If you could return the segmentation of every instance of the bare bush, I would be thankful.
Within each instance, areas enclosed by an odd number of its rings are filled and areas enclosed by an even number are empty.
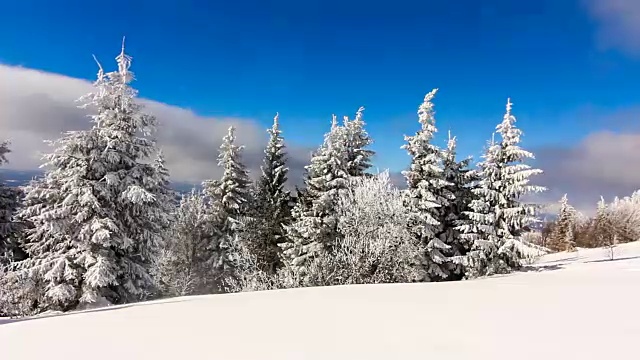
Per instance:
[[[532,264],[536,261],[542,256],[550,252],[550,250],[541,245],[542,243],[543,235],[542,231],[529,231],[521,234],[520,239],[521,240],[519,244],[517,244],[521,246],[519,251],[523,264],[528,265]]]

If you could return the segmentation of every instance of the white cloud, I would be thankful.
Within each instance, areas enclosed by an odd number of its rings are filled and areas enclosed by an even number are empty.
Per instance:
[[[567,193],[570,201],[577,209],[584,213],[593,213],[597,201],[603,195],[608,201],[615,196],[626,196],[640,188],[640,173],[637,168],[640,163],[640,133],[616,133],[605,131],[593,133],[586,137],[581,143],[574,147],[548,147],[535,150],[537,154],[537,165],[545,171],[539,181],[551,190],[542,197],[550,202],[557,202],[563,194]]]
[[[597,35],[598,44],[604,49],[615,48],[634,55],[640,55],[640,1],[636,0],[584,0],[590,14],[598,24]]]
[[[0,65],[0,138],[12,140],[12,151],[7,168],[19,170],[30,170],[38,167],[41,163],[41,153],[50,151],[44,140],[58,138],[63,131],[84,129],[91,125],[85,112],[77,108],[76,99],[91,90],[91,84],[87,81],[25,68]],[[245,163],[256,173],[262,159],[264,146],[267,138],[266,129],[251,119],[201,117],[189,110],[149,100],[142,99],[147,111],[157,116],[160,123],[157,135],[159,143],[163,149],[174,181],[197,183],[204,179],[219,176],[220,170],[216,164],[217,153],[221,140],[230,125],[236,126],[238,142],[246,146],[244,155]],[[291,177],[295,180],[301,177],[303,166],[308,162],[309,149],[290,145],[289,157],[292,170]]]

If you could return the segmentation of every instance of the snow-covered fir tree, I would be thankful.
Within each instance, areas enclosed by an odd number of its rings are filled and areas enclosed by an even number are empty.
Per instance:
[[[597,205],[596,215],[593,222],[593,231],[595,239],[594,244],[595,246],[600,247],[606,246],[610,244],[615,233],[608,206],[603,197],[602,196]]]
[[[575,249],[574,229],[576,218],[576,214],[574,208],[569,204],[567,194],[565,194],[560,201],[560,210],[552,232],[549,237],[547,247],[552,250],[557,251],[571,251]]]
[[[412,233],[426,246],[425,265],[427,276],[425,280],[436,281],[446,279],[450,274],[451,265],[450,260],[446,253],[451,250],[451,246],[444,242],[442,238],[446,230],[440,221],[446,217],[446,210],[449,203],[454,200],[454,195],[450,190],[451,184],[446,181],[442,165],[442,149],[432,143],[434,135],[437,131],[435,124],[435,114],[433,102],[437,89],[434,89],[425,96],[424,101],[419,107],[418,112],[419,121],[421,127],[414,136],[405,136],[406,144],[401,147],[407,150],[412,159],[409,170],[403,172],[408,184],[407,195],[407,205],[410,211],[410,225]]]
[[[175,214],[166,245],[158,261],[156,269],[156,276],[160,291],[165,296],[180,296],[196,294],[207,294],[217,290],[215,282],[215,270],[212,266],[213,262],[213,254],[211,250],[215,247],[220,235],[216,228],[204,197],[201,193],[192,190],[190,194],[183,195]]]
[[[218,164],[224,170],[220,180],[211,180],[203,182],[203,192],[209,202],[211,214],[220,236],[213,250],[214,254],[214,267],[219,273],[221,291],[223,286],[222,282],[225,277],[233,276],[234,266],[233,253],[236,246],[237,237],[241,218],[248,207],[250,199],[250,181],[246,167],[242,161],[242,151],[244,146],[236,145],[235,129],[232,125],[224,137],[219,151]]]
[[[242,229],[242,237],[246,247],[251,254],[256,257],[256,261],[259,268],[268,273],[273,273],[282,265],[280,257],[281,250],[278,244],[285,241],[285,226],[291,224],[291,195],[285,186],[288,179],[287,175],[289,170],[286,165],[286,156],[284,140],[280,128],[278,115],[276,114],[273,125],[268,131],[270,137],[265,150],[265,155],[261,169],[262,173],[255,186],[252,205]]]
[[[222,210],[234,220],[236,221],[249,200],[249,187],[250,181],[246,167],[242,161],[242,152],[244,146],[236,145],[235,127],[231,126],[224,137],[219,150],[218,161],[218,166],[222,167],[223,173],[220,180],[211,180],[203,182],[203,189],[204,193],[210,200],[218,203]]]
[[[150,271],[162,243],[167,213],[158,185],[165,181],[164,175],[159,173],[151,158],[156,152],[156,146],[151,134],[156,124],[156,118],[147,114],[136,100],[137,93],[129,84],[135,79],[130,69],[132,58],[125,54],[124,47],[117,57],[118,70],[105,74],[101,67],[93,92],[81,98],[84,107],[96,112],[91,116],[93,127],[89,130],[68,132],[60,139],[51,143],[55,149],[44,157],[45,176],[26,187],[25,204],[17,216],[34,225],[27,233],[26,250],[30,257],[19,265],[30,277],[41,279],[44,284],[44,297],[39,305],[44,309],[71,309],[80,304],[86,306],[96,302],[118,304],[144,299],[153,289],[154,283]]]
[[[349,175],[355,177],[364,176],[366,172],[372,165],[372,158],[376,153],[368,148],[373,142],[365,129],[365,124],[363,117],[364,107],[360,107],[357,112],[355,118],[352,120],[345,116],[343,126],[346,133],[347,165],[347,171]]]
[[[167,217],[166,224],[168,226],[172,219],[171,215],[175,212],[177,206],[180,199],[180,195],[177,191],[173,189],[170,178],[170,172],[166,165],[166,160],[163,151],[161,150],[157,152],[157,153],[153,163],[151,176],[147,179],[154,181],[150,185],[154,193],[163,203],[166,207],[166,212],[162,212]]]
[[[444,211],[439,212],[440,231],[439,238],[445,243],[451,247],[445,253],[455,259],[460,259],[471,249],[471,244],[462,237],[459,227],[469,222],[465,212],[470,210],[470,203],[474,198],[473,189],[478,179],[477,172],[470,168],[472,158],[468,157],[460,161],[457,160],[457,140],[449,134],[449,139],[447,143],[447,149],[442,152],[442,161],[444,180],[449,184],[445,186],[453,196],[453,200],[451,200],[443,207]],[[448,263],[449,269],[449,275],[447,280],[460,280],[464,275],[464,270],[461,261],[452,261]]]
[[[537,214],[538,206],[521,202],[522,196],[532,193],[544,191],[543,187],[530,185],[530,177],[542,173],[540,169],[534,169],[523,162],[529,159],[533,159],[534,155],[519,146],[522,131],[515,127],[516,118],[511,114],[512,102],[508,100],[503,120],[496,128],[496,132],[502,137],[500,142],[491,141],[483,156],[483,160],[478,164],[480,180],[477,187],[473,191],[477,198],[470,203],[471,211],[465,212],[471,222],[461,226],[460,230],[466,239],[473,242],[472,250],[465,258],[467,277],[504,273],[521,266],[521,260],[529,249],[518,239],[525,228],[538,221]]]
[[[343,127],[338,126],[336,118],[334,115],[331,129],[324,137],[324,142],[312,157],[310,165],[305,167],[307,172],[305,182],[306,188],[304,192],[303,201],[298,201],[292,211],[294,222],[290,225],[285,227],[287,234],[288,241],[280,245],[287,263],[297,274],[304,276],[307,260],[321,251],[326,251],[326,247],[330,247],[339,239],[338,224],[339,218],[336,212],[336,204],[341,192],[347,191],[349,184],[349,175],[347,170],[348,156],[346,134]]]
[[[17,210],[20,204],[21,191],[17,188],[11,187],[6,184],[0,178],[0,267],[3,262],[16,260],[22,258],[23,253],[18,243],[18,236],[21,229],[19,222],[15,221],[13,217]],[[6,164],[8,160],[6,155],[11,152],[8,141],[0,142],[0,166]]]

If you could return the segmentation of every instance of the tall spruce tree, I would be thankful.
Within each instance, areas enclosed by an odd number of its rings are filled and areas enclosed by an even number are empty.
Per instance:
[[[440,221],[445,218],[446,208],[450,202],[454,200],[454,195],[450,190],[451,184],[446,181],[442,165],[442,150],[431,142],[437,130],[435,123],[435,113],[432,101],[438,89],[434,89],[426,95],[418,110],[419,122],[422,128],[413,136],[405,136],[406,144],[401,147],[407,150],[412,159],[409,170],[403,172],[408,184],[407,194],[408,206],[410,213],[410,226],[412,233],[426,246],[425,265],[427,276],[425,280],[434,281],[445,280],[450,274],[450,260],[446,253],[450,251],[451,246],[444,242],[442,238],[446,230]]]
[[[471,222],[460,227],[466,239],[473,242],[472,250],[466,258],[467,277],[473,277],[508,272],[521,266],[521,259],[528,250],[524,244],[519,241],[519,237],[525,228],[538,221],[537,216],[538,206],[521,202],[522,196],[532,193],[544,191],[543,187],[530,185],[530,177],[542,173],[540,169],[534,169],[523,162],[529,159],[533,159],[534,155],[519,146],[522,131],[515,127],[515,117],[511,114],[512,102],[508,100],[503,120],[496,128],[496,132],[502,137],[500,142],[491,141],[483,157],[483,161],[478,164],[480,180],[477,188],[473,190],[477,198],[470,203],[471,210],[466,213]]]
[[[11,187],[6,184],[0,178],[0,266],[6,261],[20,260],[24,255],[18,243],[18,236],[21,229],[20,223],[14,220],[14,215],[19,207],[21,192],[18,188]],[[6,155],[11,152],[8,141],[0,142],[0,166],[8,162]]]
[[[286,188],[287,176],[289,170],[286,165],[286,156],[284,140],[280,128],[278,115],[276,114],[273,125],[268,131],[270,137],[264,152],[265,156],[261,168],[262,173],[256,184],[254,194],[254,200],[243,227],[242,236],[247,249],[256,259],[257,265],[263,272],[274,273],[282,265],[280,256],[281,250],[278,244],[285,241],[285,226],[291,223],[291,194]]]
[[[333,116],[332,126],[330,131],[325,135],[323,143],[312,157],[310,165],[306,166],[307,175],[305,181],[306,188],[303,201],[299,201],[292,211],[294,222],[290,225],[285,227],[287,234],[288,241],[280,245],[288,265],[300,276],[304,276],[308,259],[329,247],[339,238],[338,225],[339,218],[336,211],[337,202],[341,192],[347,191],[349,185],[347,140],[345,128],[338,126],[336,117]]]
[[[474,198],[473,189],[478,179],[477,174],[470,166],[472,158],[468,157],[460,161],[457,160],[457,140],[449,134],[449,138],[446,150],[442,152],[442,162],[444,178],[448,184],[446,187],[453,196],[453,200],[443,207],[444,211],[440,211],[441,234],[440,232],[439,237],[443,242],[451,247],[446,253],[454,259],[461,259],[469,251],[471,246],[462,236],[459,227],[469,221],[464,213],[470,210],[469,205]],[[462,265],[462,261],[452,261],[449,264],[449,273],[448,280],[460,280],[464,275],[464,269]]]
[[[365,124],[363,117],[364,107],[360,107],[357,112],[355,118],[352,120],[345,116],[343,124],[346,138],[347,164],[347,171],[350,176],[357,177],[364,176],[368,170],[372,165],[372,158],[376,153],[368,148],[373,142],[365,129]]]
[[[246,167],[242,161],[242,151],[244,146],[235,145],[235,128],[231,126],[223,140],[219,150],[218,165],[222,167],[223,173],[220,180],[212,180],[203,182],[203,192],[209,200],[212,218],[220,236],[213,250],[214,254],[214,268],[218,271],[221,291],[224,285],[223,279],[234,276],[236,243],[241,223],[241,219],[248,207],[250,199],[250,181]]]
[[[158,196],[158,186],[163,180],[150,158],[156,151],[155,141],[150,136],[156,125],[156,118],[143,112],[142,106],[136,100],[137,93],[129,84],[135,79],[130,69],[132,58],[125,54],[124,47],[117,57],[118,70],[105,74],[101,67],[93,92],[83,97],[84,107],[96,108],[96,113],[91,116],[93,127],[88,131],[69,131],[60,139],[51,143],[56,150],[44,157],[45,176],[26,187],[25,205],[18,216],[34,225],[28,230],[26,250],[31,257],[20,264],[22,269],[45,284],[41,308],[68,310],[80,304],[105,303],[119,304],[144,299],[153,289],[154,282],[150,274],[152,263],[157,256],[162,242],[166,213],[162,197]]]

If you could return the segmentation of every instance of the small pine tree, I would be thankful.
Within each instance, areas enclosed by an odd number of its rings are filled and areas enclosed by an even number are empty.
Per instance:
[[[610,243],[613,236],[612,222],[608,211],[608,207],[603,197],[602,196],[597,205],[597,209],[595,218],[593,222],[593,231],[595,239],[595,246],[600,247],[606,246]]]
[[[107,74],[100,68],[94,92],[82,98],[85,107],[92,106],[98,110],[92,117],[93,126],[90,130],[68,132],[64,137],[52,143],[56,150],[45,156],[45,176],[26,187],[25,206],[19,212],[18,217],[32,224],[33,228],[28,230],[25,248],[30,257],[19,266],[31,277],[43,280],[45,294],[40,304],[40,308],[66,310],[74,308],[79,304],[108,303],[119,304],[143,299],[154,290],[154,282],[150,272],[162,244],[165,209],[158,194],[158,185],[164,181],[154,165],[149,161],[155,150],[155,142],[150,136],[156,124],[156,118],[143,112],[141,105],[136,102],[137,92],[129,86],[134,77],[130,70],[131,58],[125,54],[124,49],[117,58],[118,70]]]
[[[360,107],[357,112],[354,120],[350,120],[345,115],[344,120],[344,129],[346,133],[347,167],[347,171],[350,176],[358,177],[366,174],[367,170],[371,168],[372,164],[372,158],[376,153],[372,150],[366,148],[374,142],[364,128],[365,124],[363,117],[364,107]]]
[[[575,241],[574,234],[575,218],[576,214],[574,209],[568,202],[567,194],[565,194],[560,201],[561,206],[559,211],[558,218],[548,240],[547,248],[556,251],[571,251],[575,250]]]
[[[538,206],[521,202],[521,197],[527,194],[544,191],[544,187],[529,185],[530,177],[542,173],[540,169],[533,169],[524,163],[525,160],[534,158],[533,154],[519,147],[522,131],[515,127],[515,117],[511,114],[512,104],[508,99],[505,115],[502,122],[496,128],[496,132],[502,137],[500,142],[491,141],[483,157],[483,161],[478,164],[480,180],[477,188],[472,191],[477,198],[470,203],[471,210],[466,213],[471,222],[460,227],[464,237],[473,243],[472,250],[466,257],[466,265],[467,277],[505,273],[521,266],[521,260],[530,249],[520,241],[520,236],[525,228],[539,220],[536,218]]]
[[[347,169],[347,145],[344,128],[337,125],[336,117],[334,115],[331,131],[325,134],[324,142],[312,157],[310,165],[306,166],[307,175],[305,181],[306,187],[303,201],[299,201],[292,211],[294,222],[290,225],[285,227],[287,234],[288,241],[280,245],[283,250],[283,255],[287,263],[295,273],[304,276],[307,260],[336,242],[340,237],[338,230],[338,217],[336,211],[337,200],[341,193],[347,190],[349,186],[349,175]]]
[[[408,206],[410,213],[410,226],[412,233],[426,246],[425,265],[428,280],[434,281],[446,279],[450,274],[450,259],[446,254],[451,250],[451,246],[443,241],[446,230],[441,222],[447,215],[446,210],[450,202],[454,200],[454,195],[449,188],[452,184],[445,181],[441,160],[443,151],[431,142],[437,130],[435,123],[435,114],[432,101],[437,91],[435,88],[425,96],[424,101],[419,108],[418,113],[421,129],[413,136],[405,136],[406,143],[402,148],[407,150],[412,159],[409,171],[403,172],[408,184],[407,194]]]
[[[285,233],[284,226],[291,224],[291,195],[285,187],[289,170],[286,166],[286,157],[284,140],[281,134],[278,115],[275,115],[273,126],[268,131],[270,138],[265,151],[265,155],[261,169],[262,173],[256,184],[255,197],[249,213],[243,225],[242,238],[249,253],[256,257],[257,266],[266,273],[272,274],[282,266],[281,259],[281,250],[278,244],[285,242]]]
[[[220,235],[214,249],[213,266],[218,271],[220,291],[224,288],[224,278],[234,277],[234,267],[233,252],[236,247],[237,236],[243,214],[249,206],[250,196],[250,181],[246,167],[242,161],[242,151],[244,147],[235,144],[235,129],[232,125],[224,138],[219,150],[218,163],[224,170],[220,180],[211,180],[203,182],[203,192],[209,200],[211,215]]]

